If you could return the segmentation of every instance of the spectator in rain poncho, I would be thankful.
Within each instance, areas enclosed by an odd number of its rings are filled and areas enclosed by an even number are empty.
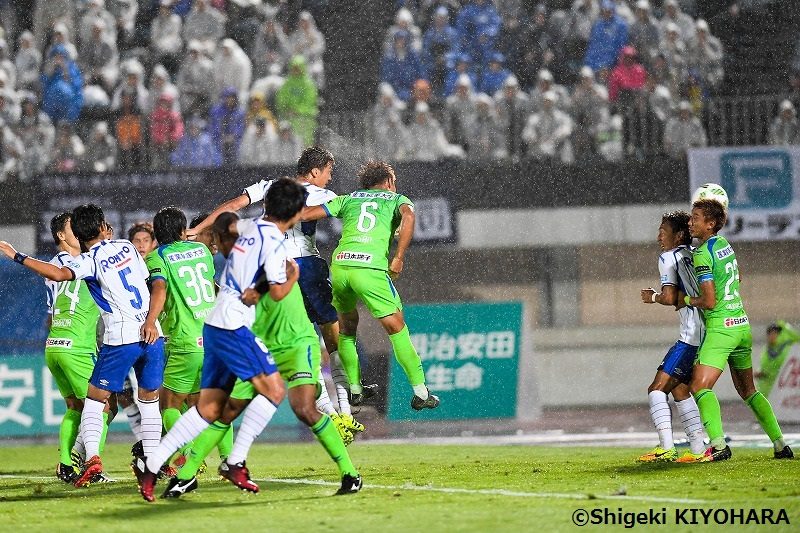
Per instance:
[[[48,31],[56,24],[62,24],[72,32],[75,28],[75,16],[76,4],[75,0],[45,0],[34,2],[33,25],[35,37],[35,47],[40,50],[43,48]]]
[[[13,132],[11,128],[0,120],[0,182],[6,180],[10,177],[20,177],[20,160],[23,155],[23,151],[24,147],[19,139]]]
[[[473,94],[471,82],[467,75],[463,75],[459,78],[454,94],[447,98],[445,105],[445,130],[449,142],[464,147],[467,143],[468,132],[472,125],[475,115],[475,98]],[[414,113],[419,114],[416,108]]]
[[[19,44],[14,61],[17,74],[16,89],[35,90],[39,87],[40,70],[42,61],[42,56],[40,51],[34,47],[34,38],[32,33],[28,31],[23,31],[18,40]]]
[[[416,53],[408,47],[409,32],[399,31],[394,36],[392,48],[384,54],[381,63],[381,81],[385,82],[390,84],[399,98],[405,102],[409,99],[413,83],[423,76],[421,63]]]
[[[87,8],[81,17],[77,37],[82,55],[84,45],[92,39],[92,29],[96,21],[101,21],[107,37],[109,41],[116,43],[117,39],[117,27],[116,20],[110,12],[105,9],[105,4],[104,0],[89,0],[87,3]]]
[[[138,0],[108,0],[106,7],[117,22],[118,40],[125,46],[130,42],[134,34],[137,15],[138,14],[139,4]]]
[[[572,119],[568,115],[557,108],[556,103],[557,97],[553,91],[547,91],[542,98],[542,106],[539,112],[532,114],[529,118],[522,134],[523,139],[528,145],[528,156],[537,159],[548,159],[568,162],[571,156],[571,147],[569,139],[571,135],[573,127]]]
[[[8,45],[5,39],[0,38],[0,69],[6,74],[6,83],[5,87],[9,90],[13,90],[17,84],[17,70],[14,62],[9,57]]]
[[[644,67],[637,59],[637,52],[632,46],[626,46],[622,50],[617,64],[612,71],[608,83],[608,100],[621,109],[629,108],[636,94],[644,89],[647,78],[647,73]]]
[[[314,135],[316,130],[318,110],[318,99],[317,88],[306,72],[306,62],[302,56],[295,56],[291,61],[289,67],[289,74],[284,83],[276,94],[275,100],[276,110],[280,121],[288,121],[292,126],[293,131],[297,134],[303,144],[308,145],[313,144]]]
[[[267,155],[267,161],[272,165],[294,166],[303,150],[304,145],[302,139],[294,133],[293,129],[290,123],[282,120],[279,124],[279,130],[277,138],[272,142],[268,144]]]
[[[659,52],[652,59],[650,67],[648,69],[648,79],[652,79],[656,85],[661,85],[666,87],[673,93],[677,93],[679,85],[678,74],[669,64],[666,54]]]
[[[223,165],[234,165],[237,161],[239,148],[245,128],[245,116],[239,105],[238,91],[233,87],[228,87],[222,90],[219,100],[211,110],[209,116],[208,132],[223,158]]]
[[[55,129],[51,121],[47,115],[39,110],[36,97],[33,93],[27,93],[22,95],[21,102],[21,111],[19,120],[16,127],[16,133],[23,144],[26,150],[34,145],[37,140],[41,139],[41,143],[49,150],[52,146],[54,141]]]
[[[470,86],[474,88],[478,85],[478,77],[472,69],[472,58],[466,53],[457,55],[450,60],[452,64],[449,67],[449,71],[445,80],[443,97],[449,97],[456,91],[457,85],[464,74],[469,78]]]
[[[769,136],[769,144],[774,145],[795,145],[800,144],[800,126],[797,119],[795,107],[790,100],[783,100],[779,107],[779,114],[773,121],[770,127]]]
[[[457,15],[455,26],[459,37],[459,45],[462,50],[467,50],[471,45],[477,41],[477,37],[483,32],[491,35],[498,36],[502,21],[499,14],[493,4],[492,0],[472,0],[470,3],[465,5]]]
[[[254,123],[258,119],[264,119],[266,122],[266,126],[272,135],[277,135],[277,121],[275,117],[267,106],[264,94],[256,91],[251,91],[245,116],[245,122],[248,127]]]
[[[415,119],[409,127],[406,139],[408,143],[404,151],[408,160],[427,162],[433,162],[441,160],[447,157],[463,157],[463,150],[459,147],[449,144],[440,125],[431,115],[427,104],[419,103],[416,108]]]
[[[548,92],[552,92],[556,98],[556,107],[562,110],[568,109],[570,104],[570,97],[567,89],[563,86],[554,82],[554,78],[551,72],[546,69],[542,69],[537,76],[537,85],[531,90],[530,99],[531,112],[537,112],[542,106],[543,95]]]
[[[594,24],[599,16],[599,4],[598,0],[574,0],[570,10],[567,37],[567,46],[573,56],[581,59],[584,57]]]
[[[145,105],[144,112],[150,114],[155,108],[157,103],[162,95],[167,95],[171,97],[172,103],[172,109],[180,112],[179,95],[177,88],[171,81],[168,73],[164,66],[160,65],[156,65],[151,74],[149,83],[147,100]]]
[[[259,11],[261,1],[256,0],[234,0],[227,3],[226,10],[229,20],[226,33],[230,37],[237,41],[248,57],[252,57],[254,44],[256,36],[259,32],[262,24],[262,17]]]
[[[224,36],[226,19],[225,15],[209,4],[208,0],[194,0],[191,10],[183,22],[183,36],[184,42],[188,42],[192,40],[196,40],[212,49],[220,39]]]
[[[394,23],[386,32],[383,44],[383,53],[385,54],[391,51],[393,47],[394,36],[399,30],[408,33],[408,47],[418,55],[422,54],[423,50],[423,44],[422,33],[420,29],[414,22],[414,18],[412,14],[407,8],[403,7],[398,10],[396,14]]]
[[[62,46],[67,51],[69,58],[75,61],[78,56],[76,47],[70,39],[70,34],[67,26],[63,23],[60,22],[55,24],[53,28],[51,44],[45,53],[45,57],[49,57],[53,49],[58,46]]]
[[[521,90],[517,78],[511,74],[506,80],[502,89],[494,95],[495,103],[501,130],[507,141],[506,149],[509,155],[516,157],[520,155],[520,145],[521,133],[530,112],[530,100],[527,94]]]
[[[467,159],[477,160],[498,159],[507,157],[506,140],[491,97],[484,93],[480,93],[475,97],[476,105],[476,110],[471,128],[467,132]]]
[[[76,170],[85,151],[84,144],[78,136],[73,133],[72,126],[67,122],[60,122],[57,128],[51,161],[47,169],[52,172],[71,172]]]
[[[411,108],[415,108],[417,103],[423,102],[428,105],[433,115],[437,117],[441,115],[444,102],[435,97],[432,91],[431,85],[426,79],[420,79],[415,81],[412,91],[411,96],[406,104],[406,113],[402,115],[402,119],[405,124],[409,124],[414,118],[410,111]]]
[[[615,4],[610,0],[602,0],[601,4],[600,17],[593,25],[584,63],[595,71],[605,68],[611,68],[616,62],[622,47],[628,42],[628,27],[624,20],[616,14]]]
[[[592,155],[596,151],[599,134],[606,128],[609,119],[608,92],[603,86],[595,82],[594,75],[590,67],[584,66],[580,74],[580,81],[575,87],[571,100],[570,114],[574,123],[572,141],[576,159],[581,159]]]
[[[324,78],[323,57],[326,47],[325,39],[322,33],[318,30],[311,14],[307,10],[300,13],[295,30],[289,36],[289,43],[290,51],[293,56],[299,55],[305,58],[307,72],[318,88],[324,87]]]
[[[20,107],[16,99],[16,95],[14,92],[7,89],[2,89],[0,92],[0,117],[7,126],[15,127],[20,117]]]
[[[258,93],[263,95],[267,106],[274,108],[276,94],[285,82],[285,77],[281,75],[281,69],[279,65],[273,64],[270,68],[270,73],[263,77],[256,80],[251,87],[251,93]]]
[[[116,118],[114,125],[116,138],[118,143],[118,165],[121,170],[133,170],[141,168],[145,160],[145,119],[138,105],[135,90],[126,86],[121,93],[119,109],[115,112]]]
[[[184,125],[182,117],[173,107],[174,97],[168,93],[162,93],[159,97],[157,105],[149,117],[150,128],[149,147],[150,167],[155,170],[167,168],[169,163],[169,156],[174,151],[184,134]]]
[[[673,76],[680,84],[686,76],[687,70],[687,62],[686,64],[687,52],[685,43],[680,36],[680,30],[677,25],[673,23],[668,23],[665,28],[665,35],[662,39],[660,46],[660,53],[664,55],[666,62],[669,66]]]
[[[262,77],[269,74],[271,65],[279,65],[279,72],[286,65],[291,56],[289,40],[283,30],[279,23],[275,20],[274,15],[266,18],[255,38],[252,55],[255,75]]]
[[[41,76],[42,98],[42,109],[54,122],[65,120],[72,122],[77,120],[83,103],[83,82],[80,70],[76,64],[69,57],[65,48],[59,45],[52,49]]]
[[[83,43],[79,61],[86,80],[88,84],[101,85],[107,90],[111,89],[116,84],[118,73],[118,59],[116,43],[110,40],[106,34],[103,19],[95,19],[92,24],[91,38]]]
[[[192,41],[187,45],[188,53],[181,65],[177,78],[176,85],[180,95],[180,108],[184,114],[192,114],[205,115],[210,107],[214,82],[213,67],[212,62],[201,53],[202,48],[199,41]]]
[[[197,117],[193,117],[189,120],[187,133],[181,138],[176,149],[171,156],[171,161],[173,166],[182,167],[193,167],[198,168],[219,167],[222,163],[222,157],[215,144],[209,135],[203,131],[205,124],[203,120]]]
[[[113,171],[116,165],[117,151],[117,145],[115,140],[108,132],[108,127],[107,123],[102,121],[95,124],[87,142],[86,150],[82,158],[81,166],[85,170],[91,172],[106,172]]]
[[[691,104],[685,100],[680,102],[678,110],[678,116],[670,118],[665,125],[663,139],[664,150],[666,154],[675,159],[685,159],[688,148],[699,147],[707,146],[707,135],[699,119],[693,115]]]
[[[503,66],[505,59],[503,55],[499,53],[495,53],[491,57],[488,68],[484,70],[479,87],[480,92],[492,95],[502,88],[506,80],[512,73]]]
[[[269,160],[271,145],[276,142],[277,133],[271,123],[262,117],[257,117],[247,128],[243,137],[239,151],[238,161],[240,166],[259,166],[269,164]]]
[[[130,59],[121,64],[120,69],[123,79],[114,92],[111,105],[113,110],[118,110],[121,105],[121,97],[124,91],[133,96],[136,107],[141,111],[147,108],[149,97],[149,93],[144,84],[144,68],[136,59]]]
[[[688,68],[694,70],[700,77],[703,85],[711,88],[719,86],[723,79],[723,49],[720,40],[710,34],[707,22],[699,18],[696,24],[696,34],[687,41],[687,62]]]
[[[673,23],[678,27],[680,34],[681,40],[687,41],[693,37],[695,32],[695,24],[692,17],[681,11],[676,0],[664,0],[663,6],[664,12],[660,22],[662,34],[662,39],[666,32],[668,24]]]
[[[386,83],[381,83],[379,89],[378,98],[370,113],[370,131],[372,139],[372,147],[375,157],[390,160],[399,160],[403,158],[405,145],[407,144],[407,131],[402,119],[402,114],[406,107],[404,103],[397,98],[391,86]]]
[[[250,86],[252,75],[252,65],[250,59],[233,39],[224,39],[218,49],[213,61],[213,65],[215,84],[215,92],[218,93],[227,87],[233,87],[237,90],[239,101],[245,101]]]
[[[425,67],[426,71],[430,70],[436,62],[436,58],[440,56],[450,54],[457,51],[458,43],[458,36],[456,30],[449,23],[449,13],[446,7],[440,6],[435,13],[432,23],[425,33],[423,41],[421,59]],[[390,39],[393,34],[387,35]]]
[[[629,36],[629,40],[631,45],[639,52],[640,56],[646,60],[653,57],[657,53],[660,41],[660,31],[658,26],[652,18],[651,7],[648,0],[637,0],[635,12],[636,20],[630,25]]]
[[[183,23],[181,18],[171,10],[172,0],[161,0],[158,14],[152,21],[150,33],[150,45],[152,57],[154,62],[168,65],[173,72],[177,69],[183,47],[182,32]]]

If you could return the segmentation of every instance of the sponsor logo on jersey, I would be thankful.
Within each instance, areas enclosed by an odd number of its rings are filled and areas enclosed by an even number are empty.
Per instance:
[[[729,328],[749,324],[747,315],[739,317],[729,317],[725,319],[724,323],[724,327]]]
[[[728,310],[738,310],[743,308],[743,305],[741,301],[734,303],[726,304],[725,307]]]
[[[166,254],[166,257],[169,262],[173,263],[185,261],[204,257],[207,255],[206,252],[205,247],[198,247],[197,249],[181,252],[177,252]]]
[[[381,199],[392,200],[396,196],[395,193],[389,192],[359,192],[357,191],[350,194],[352,198],[370,199],[377,198]]]
[[[662,285],[668,282],[668,276],[666,275],[662,275],[660,278]]]
[[[194,311],[193,314],[194,318],[198,320],[207,318],[210,314],[212,310],[212,308],[208,308],[197,311]]]
[[[351,261],[367,263],[372,263],[372,255],[367,253],[357,252],[342,251],[337,254],[335,258],[338,261]]]
[[[729,245],[724,248],[715,252],[718,259],[723,259],[733,254],[734,253],[732,247]]]
[[[132,260],[132,257],[128,256],[131,251],[130,247],[126,245],[123,245],[122,250],[116,254],[100,261],[100,266],[104,272],[112,267],[119,269]]]
[[[364,244],[368,244],[368,243],[372,242],[373,238],[368,235],[360,235],[362,236],[357,236],[352,239],[352,241],[357,242]]]
[[[711,267],[706,265],[696,265],[695,267],[695,271],[698,275],[699,274],[711,273]]]
[[[71,348],[73,343],[73,339],[61,338],[48,338],[46,341],[46,347],[53,348]]]
[[[71,327],[72,323],[72,319],[71,318],[68,318],[64,319],[53,319],[52,323],[52,327]]]
[[[295,381],[299,379],[305,379],[312,378],[312,374],[309,372],[297,372],[288,378],[288,381],[291,382]]]

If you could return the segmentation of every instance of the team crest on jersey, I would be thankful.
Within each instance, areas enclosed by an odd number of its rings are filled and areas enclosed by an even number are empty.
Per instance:
[[[351,261],[367,263],[372,263],[372,254],[365,253],[361,252],[356,252],[342,251],[337,254],[335,258],[338,261]]]
[[[734,253],[732,247],[729,245],[722,249],[715,252],[718,259],[723,259],[733,254]]]
[[[748,316],[743,316],[741,317],[730,317],[725,319],[724,324],[725,328],[735,327],[743,325],[749,324]]]
[[[48,338],[46,341],[46,347],[53,348],[71,348],[73,343],[72,339],[62,338]]]

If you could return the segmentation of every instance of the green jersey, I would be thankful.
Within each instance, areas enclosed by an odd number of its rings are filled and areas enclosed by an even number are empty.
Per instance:
[[[185,241],[177,241],[167,245],[163,245],[148,254],[145,260],[150,274],[149,282],[160,279],[166,283],[167,295],[163,310],[159,318],[162,328],[167,339],[167,348],[174,352],[194,352],[202,349],[203,345],[202,331],[205,320],[213,307],[215,298],[213,257],[207,247],[201,243]]]
[[[388,257],[393,236],[401,220],[400,207],[407,204],[413,208],[413,203],[403,195],[381,189],[358,190],[348,195],[341,195],[323,205],[328,215],[342,219],[342,235],[338,245],[333,254],[332,264],[336,265],[387,270],[389,266]]]
[[[768,396],[779,373],[790,351],[793,344],[800,342],[800,333],[789,324],[784,321],[777,321],[777,325],[781,327],[781,331],[778,335],[774,345],[765,347],[760,359],[760,371],[763,376],[758,381],[758,389],[766,396]]]
[[[316,339],[317,335],[307,313],[299,286],[296,282],[289,292],[281,301],[275,302],[268,293],[261,298],[256,308],[256,316],[255,321],[251,329],[255,335],[259,337],[272,352],[278,352],[294,346],[304,339],[312,338]]]
[[[100,310],[91,295],[85,282],[80,280],[57,282],[46,280],[48,308],[52,320],[49,334],[46,343],[46,348],[53,349],[66,350],[83,353],[95,353],[97,349],[97,325],[100,315]],[[69,253],[61,251],[51,260],[51,264],[61,267],[70,262],[73,258]]]
[[[738,265],[733,248],[723,236],[714,235],[695,249],[693,253],[693,262],[698,285],[708,281],[714,281],[716,306],[712,309],[703,311],[703,317],[707,328],[725,328],[749,326],[739,291],[739,276]]]

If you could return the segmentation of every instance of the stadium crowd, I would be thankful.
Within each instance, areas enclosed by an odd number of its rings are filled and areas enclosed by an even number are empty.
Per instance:
[[[27,180],[41,172],[161,169],[173,166],[211,167],[236,165],[291,164],[315,138],[325,82],[324,55],[327,43],[309,10],[315,2],[273,0],[35,0],[32,29],[11,28],[0,1],[0,19],[6,39],[0,39],[0,178]],[[661,154],[683,159],[687,148],[708,144],[702,113],[707,100],[723,83],[723,47],[703,19],[695,19],[696,2],[689,0],[577,0],[567,9],[514,0],[397,0],[393,24],[385,32],[376,101],[367,121],[369,149],[374,155],[392,160],[433,161],[448,157],[474,159],[550,159],[566,163],[601,158],[610,161]],[[769,140],[778,143],[800,142],[793,103],[781,103]]]

